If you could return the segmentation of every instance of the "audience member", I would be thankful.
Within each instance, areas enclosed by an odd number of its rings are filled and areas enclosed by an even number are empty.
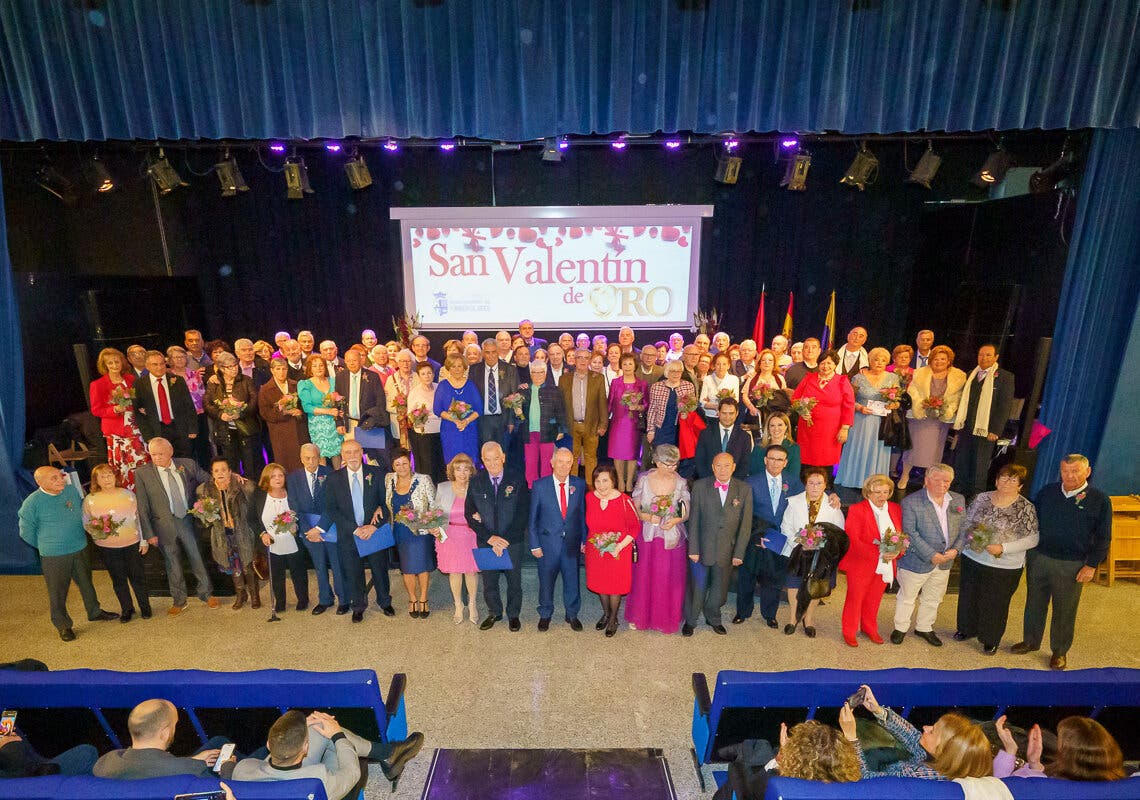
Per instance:
[[[219,775],[226,780],[231,778],[237,758],[233,756],[215,772],[214,768],[222,745],[229,741],[224,737],[213,737],[194,755],[186,757],[175,756],[168,751],[174,739],[179,716],[177,708],[165,699],[150,699],[132,708],[126,723],[131,737],[131,747],[107,752],[94,763],[93,774],[98,777],[131,780],[184,775],[211,778]]]

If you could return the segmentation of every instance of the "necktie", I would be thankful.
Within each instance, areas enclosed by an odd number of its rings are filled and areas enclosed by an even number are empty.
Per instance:
[[[730,435],[730,430],[722,429],[722,452],[726,452]]]
[[[775,508],[778,504],[780,496],[780,486],[776,477],[770,475],[769,480],[770,494],[773,508]]]
[[[308,482],[311,496],[315,498],[316,488],[316,477],[315,473],[310,472],[306,471],[308,476]]]
[[[566,486],[565,482],[559,482],[559,497],[561,514],[564,520],[567,514],[567,507]]]
[[[174,472],[172,467],[162,469],[164,482],[170,499],[170,506],[172,514],[177,518],[181,519],[187,514],[187,508],[180,484],[177,477]]]
[[[172,416],[164,379],[156,379],[161,424],[168,425],[172,423]]]
[[[488,415],[495,415],[499,414],[498,394],[497,383],[497,367],[492,367],[488,369],[487,396],[487,411]]]
[[[349,416],[354,419],[359,419],[360,415],[359,410],[360,386],[360,371],[351,374],[350,399]]]
[[[498,476],[492,476],[491,478],[494,492],[497,494],[500,483],[502,476],[500,475]]]
[[[351,491],[355,521],[358,526],[363,525],[364,521],[363,496],[360,473],[357,472],[352,475],[352,480]]]
[[[977,382],[980,383],[984,382],[986,375],[986,371],[980,371],[977,375]]]

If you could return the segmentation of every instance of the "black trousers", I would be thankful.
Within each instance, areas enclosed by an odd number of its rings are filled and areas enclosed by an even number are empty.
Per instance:
[[[984,647],[995,647],[999,644],[1006,629],[1011,599],[1020,582],[1022,569],[1001,569],[981,564],[967,556],[960,560],[961,573],[957,612],[957,631],[967,636],[977,636]]]
[[[506,411],[506,412],[494,415],[485,415],[478,418],[478,428],[480,447],[489,441],[497,442],[503,447],[506,438],[508,414],[514,417],[514,411]]]
[[[519,617],[522,603],[521,562],[523,554],[522,542],[508,545],[507,551],[512,563],[512,569],[482,572],[484,599],[488,609],[488,614],[494,616],[504,616],[504,607],[500,590],[500,579],[505,576],[507,584],[506,616],[510,619]]]
[[[158,421],[158,436],[166,439],[171,443],[175,457],[188,458],[194,458],[193,445],[195,441],[180,433],[179,429],[174,424],[166,425]],[[197,432],[199,423],[196,419],[192,427],[193,432]]]
[[[296,552],[284,555],[269,553],[271,572],[271,584],[277,611],[283,611],[286,605],[285,571],[289,571],[298,605],[307,605],[309,600],[307,566],[305,552],[301,547]]]
[[[246,436],[231,430],[228,436],[218,436],[218,447],[221,457],[225,458],[232,471],[239,473],[248,478],[255,481],[259,478],[261,470],[265,465],[259,436]]]
[[[383,608],[391,605],[388,552],[384,550],[362,557],[357,551],[352,533],[338,531],[337,547],[344,573],[350,589],[351,603],[354,611],[364,611],[367,607],[365,569],[366,565],[371,571],[377,604]]]
[[[134,606],[131,593],[132,587],[138,602],[139,610],[149,614],[151,610],[146,582],[144,564],[137,544],[119,548],[100,547],[100,554],[112,581],[113,588],[123,613],[134,612]]]
[[[759,550],[753,563],[749,564],[746,558],[746,564],[738,568],[738,578],[736,608],[738,616],[747,620],[753,615],[755,604],[755,594],[759,595],[761,616],[766,620],[775,619],[785,590],[788,560],[777,552],[765,548]]]
[[[978,437],[963,428],[958,434],[954,463],[955,481],[968,501],[987,488],[988,473],[996,444],[985,437]]]

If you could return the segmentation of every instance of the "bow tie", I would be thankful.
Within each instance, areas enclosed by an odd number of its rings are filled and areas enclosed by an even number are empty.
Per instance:
[[[719,481],[715,481],[715,485],[718,490],[726,490],[730,487],[728,483],[723,483]]]

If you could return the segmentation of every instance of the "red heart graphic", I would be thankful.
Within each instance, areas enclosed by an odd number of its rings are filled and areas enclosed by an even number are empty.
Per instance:
[[[684,248],[688,246],[688,240],[686,236],[682,236],[677,240],[678,245]]]
[[[664,226],[661,231],[661,237],[663,241],[668,241],[670,242],[677,241],[680,235],[680,230],[678,227],[670,226]]]
[[[583,234],[583,229],[580,227],[571,227],[569,230],[569,237],[572,239],[576,239],[580,238]]]
[[[427,237],[432,240],[439,238],[440,234],[440,229],[436,228],[428,228],[427,231]]]
[[[533,243],[538,237],[537,231],[532,228],[523,227],[519,229],[519,240],[528,243]]]

